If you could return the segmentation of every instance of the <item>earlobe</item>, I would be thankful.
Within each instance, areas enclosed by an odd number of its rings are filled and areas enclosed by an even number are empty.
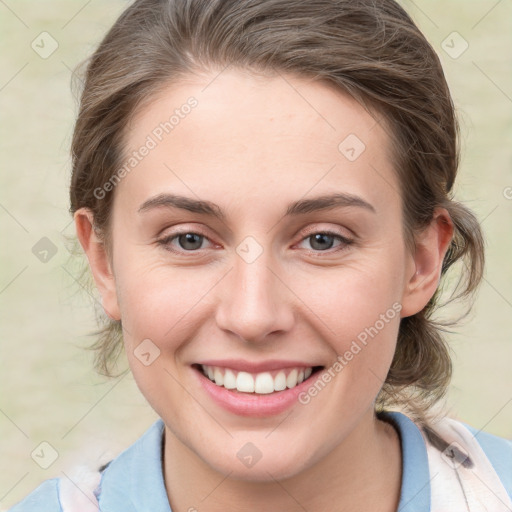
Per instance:
[[[444,257],[448,249],[454,233],[453,223],[447,210],[439,207],[435,209],[432,221],[416,238],[416,249],[412,257],[414,261],[414,272],[407,279],[403,296],[401,316],[406,317],[416,314],[424,308],[434,294],[439,284]]]
[[[81,208],[75,212],[74,217],[76,232],[80,243],[87,257],[93,276],[95,284],[99,291],[102,298],[101,302],[106,314],[113,320],[120,320],[121,317],[118,303],[114,276],[104,243],[97,234],[94,228],[94,218],[92,212],[86,208]]]

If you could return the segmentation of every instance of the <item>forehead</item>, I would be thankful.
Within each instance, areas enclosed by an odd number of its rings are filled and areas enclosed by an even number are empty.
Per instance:
[[[130,198],[140,203],[148,197],[166,191],[178,191],[203,198],[230,199],[281,201],[303,196],[314,190],[315,194],[338,190],[365,196],[379,207],[384,205],[391,195],[397,195],[398,186],[392,166],[390,141],[381,123],[349,95],[327,84],[281,73],[266,77],[239,70],[228,70],[194,77],[163,89],[135,115],[126,130],[125,164],[131,157],[133,166],[118,186],[117,195],[127,188]]]

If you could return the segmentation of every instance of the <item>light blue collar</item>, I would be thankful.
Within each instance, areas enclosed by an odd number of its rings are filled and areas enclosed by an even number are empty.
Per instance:
[[[101,479],[100,510],[126,512],[172,512],[169,503],[164,483],[162,461],[162,446],[164,423],[162,419],[158,419],[137,441],[113,460],[105,470]]]
[[[399,412],[387,412],[382,414],[396,427],[401,439],[402,459],[402,473],[401,496],[398,509],[398,512],[430,512],[431,480],[428,463],[428,458],[424,440],[420,431],[414,422],[405,415]]]

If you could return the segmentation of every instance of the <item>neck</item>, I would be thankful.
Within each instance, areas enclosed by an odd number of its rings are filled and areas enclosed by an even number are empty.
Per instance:
[[[294,512],[326,512],[349,510],[355,512],[371,510],[377,512],[393,512],[397,510],[400,497],[402,462],[400,442],[397,432],[391,425],[376,418],[372,410],[341,444],[312,466],[289,478],[280,481],[270,478],[265,482],[255,482],[234,479],[211,468],[166,428],[165,433],[164,464],[164,477],[170,504],[173,512],[190,512],[197,510],[212,512],[224,512],[228,510],[243,510],[253,512],[266,509]]]

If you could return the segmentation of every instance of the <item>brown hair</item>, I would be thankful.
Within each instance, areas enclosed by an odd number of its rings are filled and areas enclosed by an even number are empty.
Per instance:
[[[192,73],[231,66],[266,73],[286,72],[328,83],[348,93],[383,119],[394,146],[395,165],[401,187],[405,238],[410,248],[414,249],[414,236],[431,221],[435,206],[447,208],[455,227],[455,234],[443,263],[442,276],[457,260],[462,262],[459,284],[450,299],[471,297],[481,280],[484,262],[484,243],[478,220],[465,206],[452,200],[452,190],[458,166],[458,126],[451,98],[438,56],[406,12],[393,0],[157,0],[137,0],[122,13],[88,62],[72,144],[73,166],[70,192],[72,213],[83,206],[92,210],[98,232],[104,234],[108,250],[108,230],[113,191],[98,199],[94,191],[110,180],[122,164],[124,128],[137,109],[164,87]],[[404,404],[420,416],[445,393],[451,377],[451,358],[442,333],[450,323],[435,322],[432,316],[438,305],[442,288],[438,289],[423,311],[401,320],[396,351],[389,373],[377,400],[378,409]],[[110,375],[121,346],[121,322],[107,320],[92,348],[97,349],[95,365],[100,373]]]

